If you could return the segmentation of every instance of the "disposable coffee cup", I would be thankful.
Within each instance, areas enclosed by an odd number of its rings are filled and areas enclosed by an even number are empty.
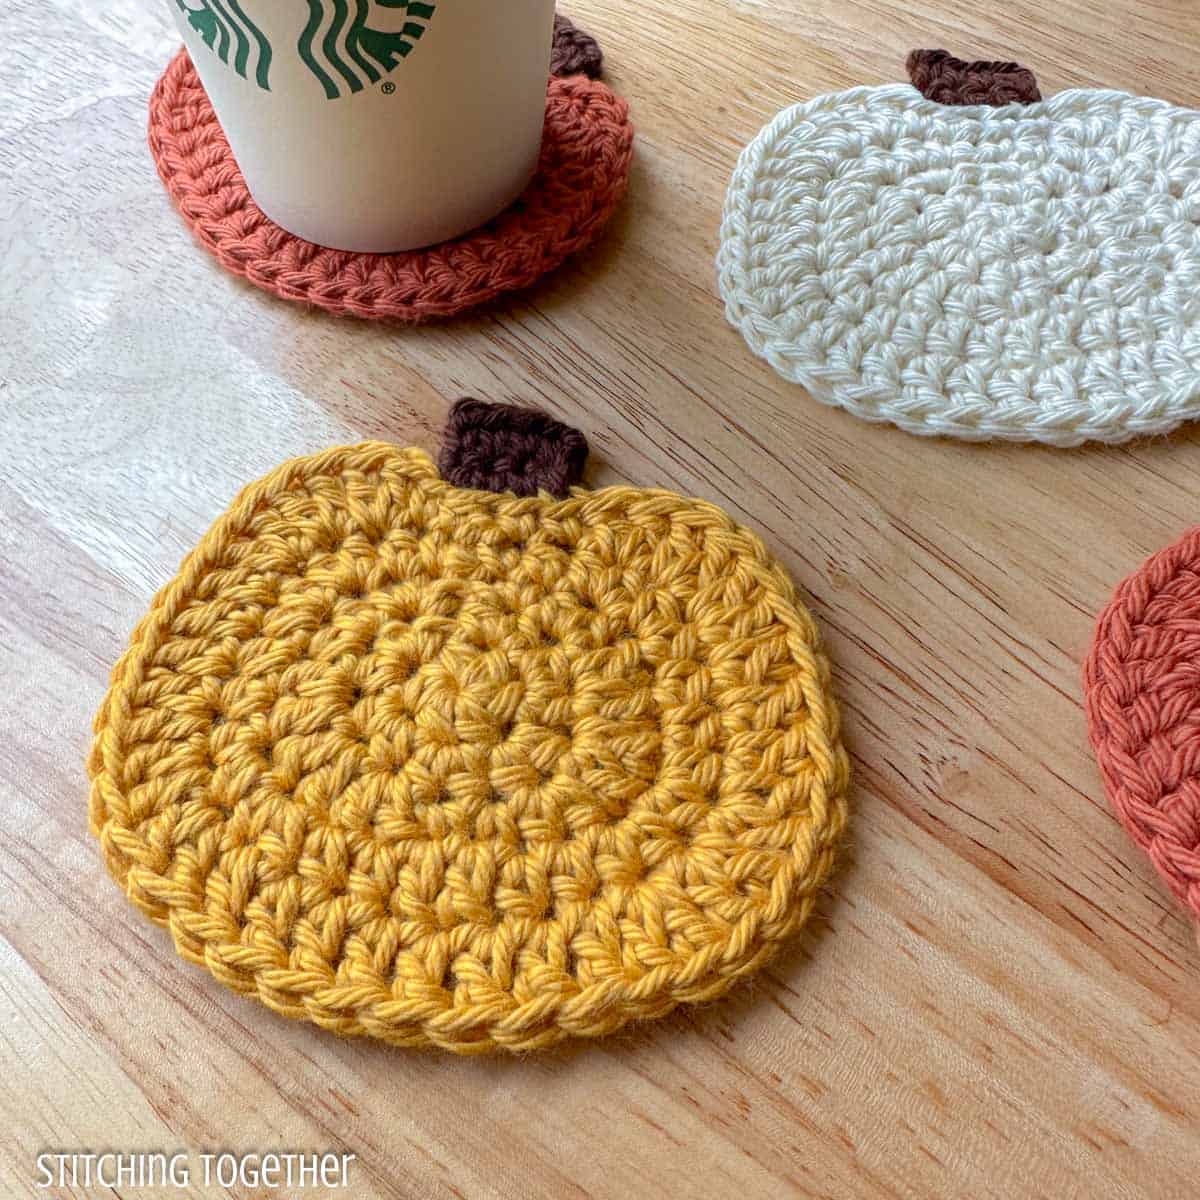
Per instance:
[[[353,251],[388,252],[413,249],[450,239],[487,222],[521,195],[537,166],[542,135],[556,0],[167,0],[254,200],[274,223],[317,244]]]

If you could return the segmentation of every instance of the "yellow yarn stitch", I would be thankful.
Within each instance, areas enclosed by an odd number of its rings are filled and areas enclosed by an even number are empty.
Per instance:
[[[142,912],[169,929],[180,953],[238,991],[333,1031],[463,1052],[543,1048],[568,1035],[593,1036],[718,995],[762,964],[809,915],[847,818],[847,763],[816,628],[763,544],[712,505],[658,490],[615,487],[556,500],[466,491],[444,483],[424,452],[368,442],[293,461],[244,490],[156,599],[118,665],[95,725],[89,819],[111,873]]]

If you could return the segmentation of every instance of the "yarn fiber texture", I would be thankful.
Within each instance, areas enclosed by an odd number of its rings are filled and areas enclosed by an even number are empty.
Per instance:
[[[910,86],[891,85],[824,96],[782,112],[744,149],[728,190],[717,269],[728,318],[758,356],[827,404],[919,434],[1073,445],[1092,439],[1109,442],[1168,431],[1200,410],[1200,114],[1158,101],[1108,91],[1068,90],[1038,104],[949,108],[926,99]]]
[[[603,68],[603,55],[600,45],[592,35],[579,28],[566,16],[556,13],[555,17],[551,59],[551,74],[557,76],[568,76],[580,73],[594,80],[601,75]]]
[[[158,171],[175,205],[200,243],[227,269],[280,298],[308,303],[338,314],[411,323],[458,315],[506,293],[526,288],[597,239],[625,193],[633,150],[633,130],[627,105],[603,84],[580,76],[549,80],[543,148],[535,178],[516,203],[488,224],[457,239],[420,250],[394,254],[371,254],[334,250],[298,238],[271,221],[254,202],[187,51],[180,51],[157,84],[150,101],[149,143]]]
[[[908,55],[906,66],[912,85],[926,98],[941,104],[1003,106],[1010,103],[1032,103],[1042,100],[1033,72],[1015,62],[985,61],[966,61],[956,58],[944,50],[914,50]]]
[[[439,467],[443,479],[459,487],[529,496],[544,492],[561,499],[580,481],[588,453],[587,441],[580,432],[534,409],[494,404],[467,397],[454,403],[443,438]]]
[[[1178,542],[1154,556],[1122,583],[1100,618],[1083,674],[1089,732],[1111,804],[1130,837],[1145,851],[1174,896],[1194,918],[1200,920],[1200,528],[1194,528]]]
[[[135,631],[95,722],[89,821],[110,872],[140,911],[169,930],[180,954],[238,992],[337,1033],[467,1053],[544,1048],[567,1036],[596,1036],[720,994],[765,963],[810,914],[847,819],[847,761],[815,623],[760,540],[709,503],[625,485],[556,499],[470,491],[445,483],[425,452],[369,442],[291,461],[243,491],[183,564]]]

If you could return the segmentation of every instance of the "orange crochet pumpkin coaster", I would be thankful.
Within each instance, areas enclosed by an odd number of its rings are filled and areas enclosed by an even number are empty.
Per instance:
[[[1121,584],[1100,618],[1084,674],[1089,733],[1112,805],[1128,834],[1145,851],[1175,897],[1196,918],[1200,918],[1200,526],[1152,558]]]
[[[782,568],[759,539],[711,504],[655,489],[575,487],[586,447],[580,434],[539,414],[465,401],[456,407],[440,470],[423,450],[367,442],[291,461],[242,491],[151,605],[118,665],[95,724],[89,821],[109,871],[140,911],[169,930],[180,955],[277,1012],[338,1032],[466,1053],[544,1048],[568,1036],[597,1036],[720,994],[765,963],[811,914],[846,825],[848,766],[818,628]],[[481,479],[504,493],[458,485],[449,479]]]
[[[633,149],[633,130],[626,103],[602,83],[581,75],[549,80],[542,152],[536,176],[516,203],[488,224],[457,239],[417,251],[383,255],[332,250],[301,239],[272,222],[254,202],[188,54],[182,49],[161,77],[151,97],[148,137],[151,153],[170,196],[198,240],[225,268],[281,298],[309,303],[336,313],[408,323],[457,315],[506,293],[527,287],[596,240],[626,191]]]

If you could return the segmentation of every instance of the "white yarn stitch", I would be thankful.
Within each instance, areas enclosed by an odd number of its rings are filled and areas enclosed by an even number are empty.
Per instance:
[[[1200,414],[1200,113],[1112,91],[1071,90],[1034,105],[953,108],[929,101],[905,84],[831,94],[783,111],[743,150],[728,191],[717,264],[727,315],[754,351],[817,398],[872,421],[889,421],[912,433],[1070,445],[1162,433]]]

